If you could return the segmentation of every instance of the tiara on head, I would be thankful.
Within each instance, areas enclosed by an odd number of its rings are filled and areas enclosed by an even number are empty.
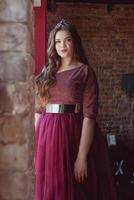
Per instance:
[[[62,26],[63,25],[68,25],[69,23],[67,20],[63,19],[61,19],[57,24],[55,27],[58,28]]]
[[[64,19],[63,19],[58,23],[63,24],[67,24],[67,21]]]

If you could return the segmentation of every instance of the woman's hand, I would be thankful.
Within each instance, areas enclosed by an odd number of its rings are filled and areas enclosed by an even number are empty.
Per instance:
[[[74,167],[74,173],[76,181],[79,181],[77,182],[82,183],[83,182],[86,177],[87,179],[87,162],[86,158],[84,158],[80,156],[78,156],[75,162]]]
[[[87,173],[87,156],[88,154],[93,140],[94,130],[95,121],[91,119],[85,117],[83,121],[82,132],[80,142],[77,158],[74,165],[74,172],[76,180],[81,183],[82,182],[83,182],[86,177],[87,179],[88,174]]]

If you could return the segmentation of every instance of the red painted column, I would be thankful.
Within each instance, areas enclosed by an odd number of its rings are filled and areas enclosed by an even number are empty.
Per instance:
[[[34,29],[34,39],[35,45],[34,43],[35,49],[35,75],[39,74],[41,72],[42,68],[45,63],[46,59],[46,0],[42,0],[41,2],[41,6],[39,7],[34,7],[34,18],[35,16],[34,22],[35,20]]]

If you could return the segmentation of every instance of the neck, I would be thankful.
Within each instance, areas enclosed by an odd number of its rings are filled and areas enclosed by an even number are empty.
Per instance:
[[[65,68],[72,65],[77,61],[72,58],[64,58],[66,59],[62,59],[61,62],[61,68]]]

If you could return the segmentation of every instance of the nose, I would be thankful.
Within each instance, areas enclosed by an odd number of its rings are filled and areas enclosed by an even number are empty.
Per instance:
[[[61,47],[64,48],[66,46],[65,41],[61,41]]]

